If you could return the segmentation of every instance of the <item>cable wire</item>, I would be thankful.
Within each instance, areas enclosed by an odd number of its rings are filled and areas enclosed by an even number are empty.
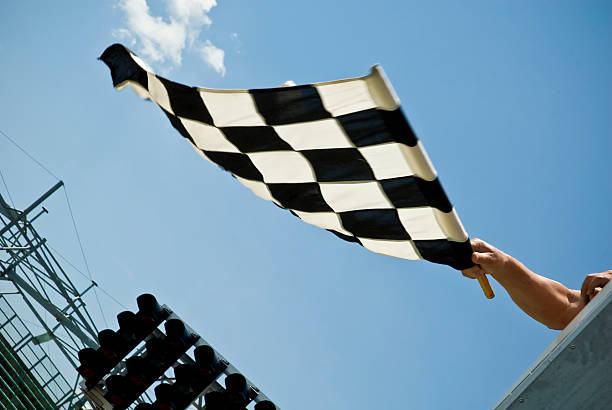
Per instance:
[[[57,249],[52,246],[48,243],[45,245],[50,248],[58,256],[65,262],[69,265],[77,272],[85,278],[91,280],[87,275],[78,268],[66,257]],[[97,288],[112,300],[124,309],[129,310],[129,308],[113,296],[109,292],[99,285],[98,284]]]
[[[89,266],[84,250],[82,242],[77,228],[75,219],[65,185],[63,185],[64,192],[70,215],[72,220],[73,226],[88,275],[89,275],[89,280],[92,280],[91,272]],[[0,129],[0,133],[16,147],[29,158],[54,178],[59,181],[62,181],[56,174],[51,171],[33,156],[22,147],[6,133]],[[94,293],[105,325],[108,326],[108,324],[104,313],[95,286],[94,289]],[[6,188],[3,175],[2,178]]]
[[[67,204],[72,221],[75,233],[86,268],[90,281],[92,277],[87,258],[86,257],[83,246],[77,227],[75,219],[67,192],[66,186],[63,184],[63,188]],[[108,323],[104,314],[95,286],[94,289],[94,294],[97,302],[104,322],[106,327],[108,327]]]
[[[6,190],[9,200],[10,201],[13,208],[15,208],[15,205],[9,190],[3,174],[2,173],[1,169],[0,171],[0,176],[2,180],[4,186]]]
[[[59,181],[61,180],[57,175],[52,172],[39,161],[30,154],[23,148],[18,144],[9,136],[4,132],[0,129],[0,133],[5,137],[16,147],[20,150],[28,157],[37,164],[48,173],[57,180]]]

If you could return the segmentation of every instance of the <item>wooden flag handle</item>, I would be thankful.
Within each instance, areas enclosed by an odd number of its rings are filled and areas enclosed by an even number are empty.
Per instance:
[[[487,299],[493,299],[495,295],[486,276],[486,274],[482,274],[482,275],[478,277],[478,281]]]

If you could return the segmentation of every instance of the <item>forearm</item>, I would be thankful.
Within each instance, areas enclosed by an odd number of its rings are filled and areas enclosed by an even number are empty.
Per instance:
[[[528,315],[552,329],[563,329],[582,307],[578,291],[569,289],[560,283],[534,273],[517,260],[509,256],[504,264],[504,268],[490,273],[506,290],[515,303]]]

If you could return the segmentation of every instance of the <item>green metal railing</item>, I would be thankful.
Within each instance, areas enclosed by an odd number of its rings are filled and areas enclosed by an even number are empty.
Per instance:
[[[4,337],[0,333],[0,402],[5,408],[18,410],[25,409],[55,409],[57,408],[37,380],[33,377],[28,369],[13,350]]]

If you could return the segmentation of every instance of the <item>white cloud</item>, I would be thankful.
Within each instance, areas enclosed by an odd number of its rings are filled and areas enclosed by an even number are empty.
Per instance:
[[[130,43],[131,47],[135,45],[136,41],[129,30],[122,28],[118,28],[120,29],[116,29],[112,30],[112,34],[113,36],[121,41],[125,41]]]
[[[212,66],[214,70],[222,76],[225,76],[226,70],[224,63],[224,59],[225,53],[222,49],[218,48],[211,43],[210,40],[207,40],[204,46],[200,49],[202,59],[211,66]]]
[[[118,4],[120,9],[125,13],[127,27],[114,30],[113,35],[119,39],[131,41],[132,45],[138,44],[138,54],[153,63],[164,63],[173,66],[181,66],[184,49],[197,45],[202,28],[211,26],[212,22],[208,15],[209,11],[217,5],[216,0],[165,0],[167,11],[167,17],[155,16],[151,14],[147,0],[119,0]],[[211,47],[210,57],[205,59],[216,71],[224,75],[225,69],[223,63],[224,51],[211,45],[208,40],[204,48]]]

